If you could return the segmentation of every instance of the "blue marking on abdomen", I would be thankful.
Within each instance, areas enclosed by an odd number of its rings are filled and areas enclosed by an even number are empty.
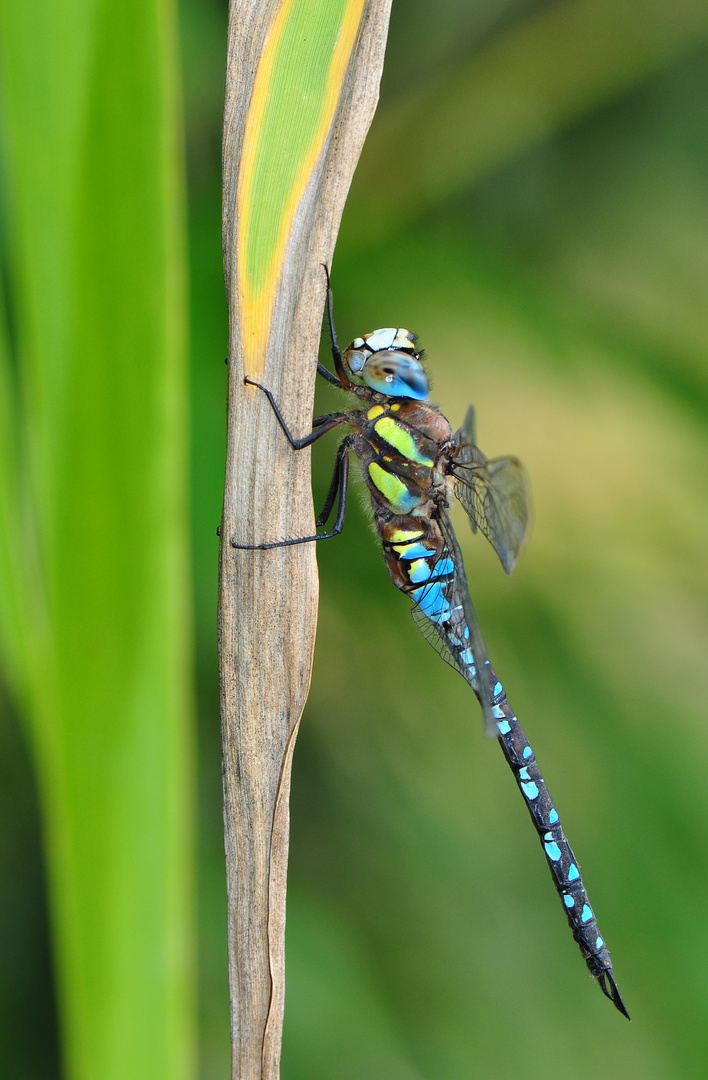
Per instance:
[[[445,595],[442,583],[435,581],[427,585],[413,591],[409,594],[413,600],[418,603],[425,615],[433,622],[443,622],[449,619],[451,611],[449,602]]]
[[[561,858],[561,851],[554,839],[544,839],[543,840],[544,847],[548,858],[555,862],[559,861]]]
[[[431,569],[426,560],[421,558],[413,561],[408,573],[411,582],[416,584],[427,581],[431,575]]]
[[[440,577],[440,578],[451,575],[454,571],[454,562],[449,558],[442,558],[437,561],[433,567],[434,573],[436,578]]]
[[[419,542],[414,542],[405,548],[400,554],[400,559],[411,560],[422,558],[427,558],[435,554],[435,551],[428,548]]]
[[[505,698],[498,693],[498,684],[494,674],[490,685],[494,685],[494,698],[503,702],[503,708],[499,705],[492,705],[493,716],[497,717],[498,738],[508,764],[514,773],[542,843],[554,881],[577,941],[592,975],[599,980],[603,991],[626,1016],[625,1010],[613,980],[609,952],[597,928],[593,911],[589,904],[579,869],[560,827],[560,817],[541,778],[534,780],[531,776],[532,769],[537,776],[533,752],[515,716],[511,713]],[[596,936],[593,945],[589,932],[591,925]],[[609,991],[604,981],[606,976],[609,980]]]

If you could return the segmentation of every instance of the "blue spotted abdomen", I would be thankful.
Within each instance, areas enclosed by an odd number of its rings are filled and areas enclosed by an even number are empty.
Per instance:
[[[388,570],[394,584],[409,595],[410,599],[419,606],[424,615],[439,627],[446,626],[447,636],[460,646],[469,634],[466,630],[462,606],[455,603],[455,567],[439,530],[430,518],[411,514],[379,523]],[[473,663],[471,654],[462,661]]]
[[[559,814],[539,770],[532,748],[521,726],[510,708],[502,685],[495,679],[494,690],[494,711],[498,732],[498,739],[506,759],[514,774],[540,839],[557,890],[576,941],[592,975],[596,978],[612,973],[610,954],[601,935],[587,896],[576,859],[562,829]]]
[[[530,743],[508,703],[504,689],[485,659],[483,673],[478,672],[465,619],[455,580],[455,568],[436,521],[412,516],[379,523],[389,572],[394,583],[410,597],[436,631],[437,639],[426,635],[448,662],[465,677],[479,698],[487,685],[491,694],[491,710],[497,739],[516,780],[538,834],[557,890],[574,937],[592,975],[600,981],[603,991],[626,1013],[613,978],[610,954],[601,935],[587,896],[577,861],[563,831],[559,814],[541,774]]]

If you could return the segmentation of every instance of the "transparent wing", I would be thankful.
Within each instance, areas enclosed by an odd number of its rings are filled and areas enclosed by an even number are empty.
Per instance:
[[[511,572],[528,533],[530,525],[530,494],[525,470],[517,458],[507,457],[489,460],[470,439],[474,434],[474,412],[470,408],[464,424],[455,435],[456,446],[451,459],[451,470],[456,482],[454,488],[455,493],[468,515],[473,532],[479,528],[492,545],[507,573]]]
[[[467,445],[476,446],[476,438],[475,411],[474,406],[470,405],[462,425],[455,435],[455,441],[457,445]]]
[[[452,572],[443,578],[435,576],[435,566],[431,575],[431,580],[414,605],[411,613],[416,626],[435,651],[469,683],[482,706],[486,734],[493,737],[498,734],[493,713],[493,694],[491,684],[491,672],[486,648],[475,610],[470,596],[461,554],[447,511],[441,511],[438,521],[445,544],[435,565],[452,565]]]

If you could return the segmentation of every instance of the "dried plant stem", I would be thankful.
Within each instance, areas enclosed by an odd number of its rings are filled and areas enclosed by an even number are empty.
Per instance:
[[[363,11],[333,119],[292,221],[281,271],[275,284],[267,342],[254,372],[253,351],[244,340],[244,305],[237,264],[239,230],[249,227],[239,212],[238,183],[244,156],[244,133],[258,67],[271,26],[284,5],[260,0],[231,0],[224,138],[224,259],[230,323],[227,463],[220,561],[219,633],[229,934],[233,1080],[274,1080],[278,1078],[284,995],[284,934],[291,760],[297,729],[308,691],[316,623],[318,592],[315,544],[264,551],[234,550],[229,541],[249,544],[313,533],[309,451],[293,453],[261,393],[244,385],[244,375],[256,375],[270,387],[296,435],[310,430],[316,363],[325,290],[322,263],[330,263],[346,195],[377,100],[391,0],[369,0]]]

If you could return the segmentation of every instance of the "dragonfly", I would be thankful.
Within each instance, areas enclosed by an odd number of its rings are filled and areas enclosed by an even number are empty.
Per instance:
[[[486,733],[495,737],[513,774],[537,833],[572,933],[590,972],[605,995],[625,1017],[630,1018],[615,981],[610,955],[589,902],[578,865],[528,739],[509,704],[504,689],[491,666],[468,585],[461,551],[449,514],[454,497],[462,504],[474,532],[479,530],[491,544],[507,574],[512,571],[530,528],[530,501],[524,468],[514,456],[488,460],[476,445],[473,407],[456,434],[438,407],[429,400],[429,383],[416,336],[403,327],[382,328],[355,339],[342,353],[337,343],[329,274],[327,267],[327,310],[334,374],[318,361],[318,373],[331,384],[357,397],[362,407],[315,417],[312,431],[300,439],[293,436],[270,390],[246,377],[244,381],[264,392],[284,433],[294,451],[310,445],[341,424],[349,429],[338,449],[331,483],[315,529],[325,526],[335,514],[331,529],[308,536],[250,545],[229,541],[234,549],[266,550],[335,537],[342,531],[347,501],[350,454],[358,458],[370,496],[374,520],[391,580],[412,602],[413,621],[438,654],[466,680],[482,707]]]

